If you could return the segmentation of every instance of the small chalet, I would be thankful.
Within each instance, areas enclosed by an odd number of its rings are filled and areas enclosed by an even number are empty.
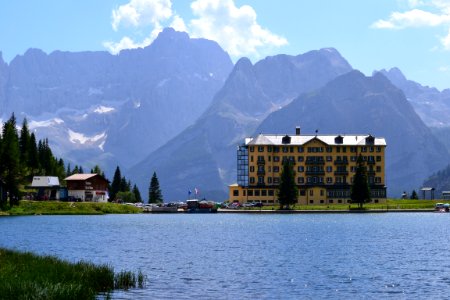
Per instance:
[[[59,189],[60,191],[60,185],[58,177],[46,176],[34,176],[32,183],[28,188],[36,189],[37,191],[36,200],[59,200],[60,196]]]
[[[101,202],[107,202],[109,197],[108,194],[108,180],[102,176],[98,174],[75,174],[65,178],[67,185],[68,194],[69,198],[73,198],[80,201]]]

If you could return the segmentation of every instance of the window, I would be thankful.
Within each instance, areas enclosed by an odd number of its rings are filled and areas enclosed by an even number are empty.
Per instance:
[[[347,149],[345,146],[343,147],[342,148],[343,151],[342,152],[346,153],[346,149]]]
[[[250,161],[253,162],[253,156],[250,156]]]
[[[249,148],[250,152],[254,152],[254,147],[252,146]]]
[[[356,147],[355,146],[351,146],[350,148],[350,152],[352,153],[356,153],[357,151],[356,152]]]
[[[333,199],[329,199],[329,203],[332,204],[333,204]]]
[[[377,172],[381,172],[381,166],[376,166],[376,170]]]
[[[332,166],[327,166],[326,169],[327,172],[332,172]]]
[[[261,193],[262,196],[267,196],[267,190],[262,190]]]
[[[309,203],[312,204],[315,202],[313,200],[309,200]]]
[[[268,183],[271,184],[272,184],[272,177],[268,177]]]
[[[298,177],[297,180],[299,184],[303,184],[304,182],[304,177]]]
[[[258,146],[258,152],[264,152],[264,146]]]
[[[312,196],[314,195],[314,191],[312,190],[311,189],[309,193],[311,197]]]
[[[248,196],[253,196],[253,190],[248,190]]]
[[[283,146],[282,149],[283,153],[287,153],[288,151],[288,147],[287,146]]]
[[[369,149],[370,152],[374,152],[374,147],[372,146],[370,146]]]
[[[327,177],[326,179],[327,183],[331,184],[332,182],[332,177]]]
[[[264,184],[264,177],[263,176],[259,176],[258,179],[258,184]]]
[[[301,146],[298,147],[298,152],[300,153],[304,152],[304,148]]]
[[[298,172],[304,172],[304,166],[298,166]]]
[[[278,146],[274,146],[273,151],[274,153],[278,153],[279,151],[279,147]]]
[[[250,172],[254,172],[254,166],[250,166]]]
[[[331,153],[332,151],[332,147],[328,147],[330,146],[326,147],[326,152]]]
[[[274,156],[273,159],[274,162],[279,162],[279,158],[280,159],[278,156]]]
[[[275,184],[279,184],[280,180],[280,178],[279,177],[275,177],[274,179],[273,177],[273,183]]]
[[[324,200],[320,200],[320,203],[323,204],[324,202]]]
[[[351,161],[357,161],[357,157],[355,156],[351,156]]]
[[[379,145],[376,150],[377,152],[381,152],[381,147]]]
[[[302,156],[298,156],[298,162],[303,162],[304,161],[304,157]]]
[[[381,156],[376,156],[376,161],[380,162],[381,160]]]
[[[233,196],[239,196],[239,190],[233,190]]]
[[[306,196],[306,191],[305,190],[301,190],[299,191],[300,195],[301,196]]]
[[[254,177],[250,177],[250,183],[253,184],[255,183],[255,178]]]
[[[260,196],[260,190],[255,190],[254,194],[256,195],[254,196]]]
[[[367,152],[367,147],[363,146],[365,147],[362,147],[361,151],[363,152]]]
[[[326,156],[326,161],[332,161],[332,156]]]
[[[268,152],[272,152],[272,146],[268,146]]]
[[[322,190],[320,190],[320,196],[324,196],[324,191]]]
[[[274,190],[268,190],[268,195],[270,196],[274,196]]]
[[[279,173],[279,167],[278,166],[274,166],[273,168],[273,172],[277,173],[278,171]]]

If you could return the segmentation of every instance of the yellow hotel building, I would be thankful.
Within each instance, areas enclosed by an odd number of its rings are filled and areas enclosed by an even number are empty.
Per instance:
[[[367,173],[371,194],[372,202],[379,203],[385,202],[386,198],[385,173],[385,154],[386,142],[384,138],[380,138],[369,135],[300,135],[300,127],[296,127],[296,135],[269,135],[261,134],[255,137],[246,138],[245,143],[239,146],[237,152],[237,184],[229,185],[229,202],[238,202],[242,204],[248,202],[261,202],[265,204],[277,204],[277,192],[284,160],[289,160],[293,162],[297,185],[299,192],[296,202],[301,205],[320,205],[346,203],[350,202],[351,187],[357,163],[357,157],[361,154],[367,169]]]

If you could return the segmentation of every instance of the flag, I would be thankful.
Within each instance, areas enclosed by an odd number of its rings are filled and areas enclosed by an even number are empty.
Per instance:
[[[196,188],[194,189],[195,195],[198,195],[199,194],[199,190]]]
[[[188,195],[191,195],[192,194],[191,190],[188,190]]]

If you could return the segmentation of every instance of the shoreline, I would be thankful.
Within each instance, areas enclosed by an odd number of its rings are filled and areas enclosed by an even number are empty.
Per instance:
[[[391,213],[426,212],[426,213],[435,212],[435,209],[379,209],[357,210],[250,210],[228,209],[219,209],[217,213],[234,213],[267,214],[342,214],[346,213],[350,214],[369,213]]]

